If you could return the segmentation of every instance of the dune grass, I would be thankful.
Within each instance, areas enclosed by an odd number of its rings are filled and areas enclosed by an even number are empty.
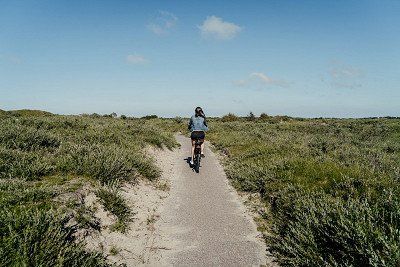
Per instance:
[[[118,218],[118,226],[113,230],[124,231],[133,214],[116,189],[107,189],[110,184],[118,184],[124,182],[133,182],[139,178],[154,180],[160,175],[160,169],[155,165],[154,160],[146,155],[144,151],[145,146],[150,146],[173,148],[176,144],[172,134],[160,131],[151,120],[141,119],[104,117],[99,115],[87,116],[61,116],[39,111],[24,111],[0,112],[0,266],[108,266],[103,255],[85,250],[83,243],[73,235],[80,228],[91,227],[98,231],[98,223],[93,217],[93,213],[82,204],[80,199],[65,197],[69,194],[80,190],[86,184],[96,188],[96,193],[104,207]]]
[[[243,191],[260,193],[265,207],[263,217],[270,227],[266,240],[268,245],[282,266],[399,266],[400,259],[400,119],[294,119],[286,117],[239,118],[231,114],[221,119],[211,120],[211,130],[207,137],[226,157],[224,163],[227,174],[236,188]]]
[[[375,119],[295,119],[284,116],[267,116],[242,118],[229,114],[221,119],[215,118],[209,120],[211,130],[206,136],[225,157],[223,162],[229,179],[238,190],[260,194],[263,206],[260,211],[264,225],[268,225],[265,238],[270,249],[282,266],[396,266],[400,264],[400,120],[387,118]],[[139,119],[98,115],[84,116],[60,116],[38,111],[8,112],[0,111],[0,265],[20,266],[24,265],[87,266],[104,266],[108,264],[101,254],[86,251],[81,242],[72,235],[78,228],[99,227],[90,211],[73,199],[66,203],[60,201],[66,193],[78,191],[86,182],[95,187],[97,196],[104,207],[118,218],[113,230],[125,231],[130,219],[134,216],[115,186],[124,181],[134,181],[140,177],[155,180],[161,172],[143,151],[147,145],[171,148],[176,146],[173,133],[179,131],[186,134],[187,120],[182,118],[162,119],[150,116]]]
[[[132,221],[133,214],[129,207],[126,203],[125,199],[121,196],[116,188],[103,187],[97,190],[95,194],[100,200],[105,209],[113,214],[117,217],[117,221],[112,227],[113,230],[117,230],[124,233],[129,229],[128,223]]]

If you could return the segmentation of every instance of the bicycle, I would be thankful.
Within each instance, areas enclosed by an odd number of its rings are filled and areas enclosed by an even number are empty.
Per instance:
[[[193,166],[196,173],[199,173],[200,164],[201,160],[201,145],[203,144],[204,140],[200,139],[195,139],[194,159],[193,162],[194,162],[194,166]]]

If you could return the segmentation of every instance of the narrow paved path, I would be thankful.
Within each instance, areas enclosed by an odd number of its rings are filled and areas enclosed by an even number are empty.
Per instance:
[[[189,155],[190,147],[190,139],[177,134],[176,139],[182,146],[173,153],[170,162],[171,187],[170,194],[160,212],[161,219],[156,223],[156,227],[160,229],[162,240],[160,249],[162,265],[185,266],[257,266],[266,264],[266,247],[256,228],[255,224],[246,211],[233,188],[229,185],[223,169],[214,154],[206,144],[205,152],[206,156],[201,163],[200,173],[196,173],[191,169],[186,161]]]

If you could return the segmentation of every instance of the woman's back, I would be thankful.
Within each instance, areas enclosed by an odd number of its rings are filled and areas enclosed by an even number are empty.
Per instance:
[[[190,120],[189,125],[190,131],[207,131],[208,129],[208,127],[206,125],[204,117],[198,116],[193,115]]]

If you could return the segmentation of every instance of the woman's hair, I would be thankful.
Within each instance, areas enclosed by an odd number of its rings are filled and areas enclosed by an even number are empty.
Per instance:
[[[195,112],[195,116],[197,117],[199,116],[204,118],[205,120],[205,115],[201,107],[196,107]]]

